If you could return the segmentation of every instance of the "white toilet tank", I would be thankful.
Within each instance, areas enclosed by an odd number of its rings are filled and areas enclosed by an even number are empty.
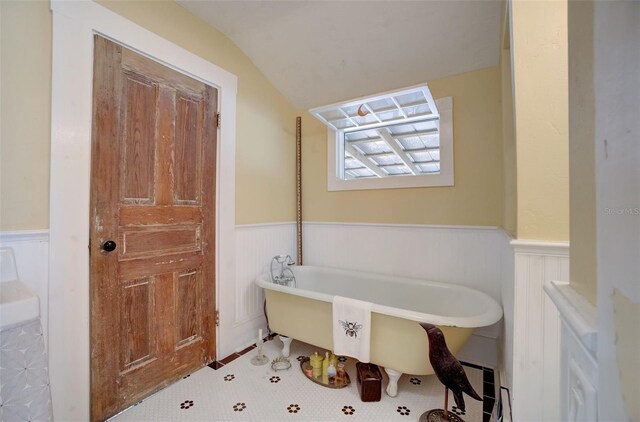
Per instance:
[[[9,327],[22,324],[40,318],[40,307],[38,295],[25,284],[19,280],[13,249],[4,247],[0,249],[0,331]]]
[[[12,248],[4,247],[0,249],[0,282],[13,281],[17,281],[18,277],[14,253]]]

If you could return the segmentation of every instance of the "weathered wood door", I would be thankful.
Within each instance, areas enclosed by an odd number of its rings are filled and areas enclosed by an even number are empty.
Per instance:
[[[214,279],[216,146],[217,142],[217,90],[101,37],[96,35],[94,61],[90,250],[91,282],[91,420],[103,420],[200,367],[215,359],[215,284]]]

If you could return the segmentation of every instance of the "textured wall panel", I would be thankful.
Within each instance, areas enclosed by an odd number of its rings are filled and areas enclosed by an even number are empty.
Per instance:
[[[295,222],[236,226],[236,277],[233,287],[234,291],[233,302],[219,304],[221,318],[220,337],[218,356],[222,358],[242,349],[256,340],[258,328],[266,328],[263,312],[264,295],[261,289],[254,284],[256,277],[261,273],[268,270],[270,261],[273,256],[279,254],[290,254],[295,260],[296,247]],[[225,283],[225,279],[218,282]]]
[[[514,421],[552,421],[559,420],[560,358],[560,321],[557,309],[543,289],[544,284],[553,280],[560,281],[569,280],[569,250],[568,243],[556,243],[512,241],[515,259],[515,277],[513,297],[513,334],[512,401]]]
[[[501,303],[501,249],[505,238],[501,229],[486,227],[445,226],[323,223],[314,223],[306,222],[304,226],[304,238],[305,264],[325,266],[439,281],[464,285],[485,292]]]

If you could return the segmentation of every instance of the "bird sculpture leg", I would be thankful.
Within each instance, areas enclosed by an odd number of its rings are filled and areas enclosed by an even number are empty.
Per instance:
[[[444,420],[449,420],[448,413],[448,389],[445,385],[445,394],[444,413]]]

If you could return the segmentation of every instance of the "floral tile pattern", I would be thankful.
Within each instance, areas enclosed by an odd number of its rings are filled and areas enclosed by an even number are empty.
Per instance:
[[[317,351],[323,355],[325,350],[293,340],[291,347],[292,368],[275,372],[270,365],[258,366],[251,365],[252,352],[240,357],[216,370],[206,367],[194,373],[114,418],[110,422],[134,422],[147,421],[162,422],[221,421],[292,420],[311,422],[332,422],[337,420],[370,422],[405,421],[417,420],[426,411],[443,407],[444,401],[444,389],[435,376],[418,376],[404,375],[399,385],[398,397],[392,398],[383,393],[388,379],[383,371],[382,394],[380,402],[362,402],[357,385],[354,359],[344,359],[345,368],[351,379],[351,385],[341,389],[325,388],[309,381],[302,372],[296,357],[305,357]],[[490,413],[494,399],[486,398],[484,403],[468,399],[465,415],[460,415],[469,422],[489,422],[493,419]],[[465,366],[465,371],[475,389],[484,396],[496,396],[487,386],[494,376],[487,369]],[[271,360],[278,357],[282,346],[277,337],[263,345],[263,351]],[[461,414],[460,410],[450,406],[453,413]],[[456,405],[450,392],[449,404]]]
[[[187,409],[191,408],[194,404],[195,403],[191,400],[186,400],[180,404],[180,408],[183,409]]]
[[[397,408],[397,412],[401,415],[405,416],[410,414],[410,409],[405,406],[398,406]]]
[[[466,415],[466,411],[458,408],[456,405],[453,405],[451,409],[451,411],[457,415],[462,416],[462,415]]]
[[[290,404],[287,408],[288,412],[291,413],[298,413],[301,409],[299,405],[297,404]]]
[[[351,406],[345,406],[342,408],[342,412],[346,415],[352,415],[355,413],[355,409]]]

